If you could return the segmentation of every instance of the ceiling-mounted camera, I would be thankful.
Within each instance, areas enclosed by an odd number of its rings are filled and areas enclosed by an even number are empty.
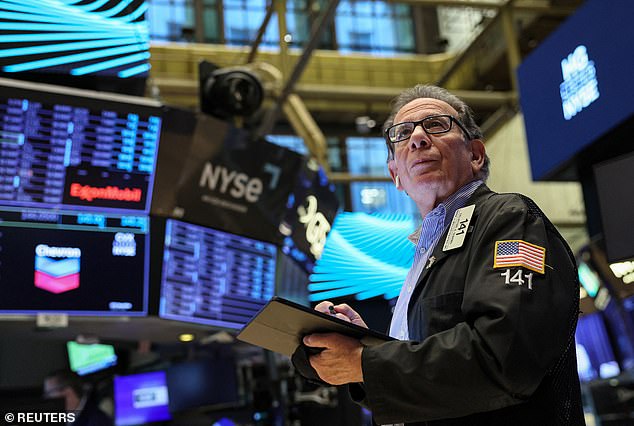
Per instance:
[[[257,111],[261,105],[264,96],[262,85],[256,75],[246,68],[240,67],[221,68],[210,62],[202,61],[199,65],[199,75],[200,107],[201,111],[222,119],[230,119],[234,117],[248,117]]]

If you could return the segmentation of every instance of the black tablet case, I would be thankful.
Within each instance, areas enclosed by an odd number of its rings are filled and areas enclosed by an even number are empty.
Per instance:
[[[360,339],[364,345],[369,346],[385,342],[393,339],[387,335],[356,325],[282,298],[275,296],[244,326],[237,336],[239,340],[291,357],[304,335],[315,333],[324,332],[336,332]]]

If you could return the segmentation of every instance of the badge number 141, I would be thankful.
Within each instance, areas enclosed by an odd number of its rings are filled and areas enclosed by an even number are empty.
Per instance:
[[[502,276],[505,277],[505,284],[510,285],[514,283],[521,286],[527,283],[528,289],[532,290],[532,283],[533,273],[522,274],[522,270],[518,270],[511,276],[511,269],[506,269],[505,272],[501,273]]]

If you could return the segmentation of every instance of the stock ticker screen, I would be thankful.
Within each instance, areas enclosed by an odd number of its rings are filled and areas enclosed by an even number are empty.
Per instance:
[[[162,121],[160,104],[151,100],[0,79],[0,205],[42,208],[69,208],[86,211],[122,211],[149,212]]]
[[[274,295],[276,256],[276,245],[171,219],[166,219],[159,314],[162,318],[193,322],[214,326],[234,329],[242,327]]]
[[[147,216],[66,212],[50,210],[1,207],[0,212],[0,305],[0,313],[30,313],[47,312],[66,313],[76,315],[139,316],[147,314],[147,295],[149,260],[149,229]]]

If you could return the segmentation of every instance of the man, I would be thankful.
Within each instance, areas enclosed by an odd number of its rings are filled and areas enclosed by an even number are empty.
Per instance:
[[[88,392],[86,392],[81,381],[77,375],[67,370],[58,370],[48,375],[44,381],[44,397],[48,399],[59,398],[63,398],[65,403],[65,408],[68,413],[74,413],[76,417],[73,422],[67,423],[74,426],[112,426],[113,422],[104,412],[100,410],[96,403],[89,398]]]
[[[423,219],[421,228],[409,238],[417,244],[413,264],[399,295],[389,331],[397,340],[366,348],[358,340],[335,333],[305,335],[304,345],[324,349],[308,359],[320,379],[334,385],[349,384],[353,398],[371,410],[378,424],[449,425],[583,425],[578,376],[576,372],[574,333],[577,318],[579,289],[574,257],[560,234],[531,200],[518,194],[496,194],[485,186],[489,163],[480,131],[467,104],[442,88],[419,85],[400,94],[384,127],[388,148],[388,168],[396,186],[414,200]],[[366,326],[361,317],[346,304],[333,306],[338,317]],[[324,300],[315,308],[327,313],[333,303]]]

